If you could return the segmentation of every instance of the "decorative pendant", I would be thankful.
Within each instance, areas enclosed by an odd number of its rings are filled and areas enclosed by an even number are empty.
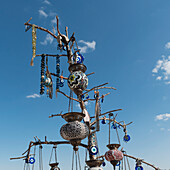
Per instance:
[[[34,24],[32,26],[32,46],[33,56],[31,60],[31,66],[35,65],[33,63],[33,61],[36,56],[36,38],[37,40],[36,32],[36,28]]]

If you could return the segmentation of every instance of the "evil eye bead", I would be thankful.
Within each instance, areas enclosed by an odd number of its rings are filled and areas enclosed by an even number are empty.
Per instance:
[[[130,136],[129,135],[125,135],[123,139],[125,142],[131,141],[130,140]]]
[[[36,163],[35,162],[35,158],[31,157],[29,159],[29,163],[32,164]]]
[[[143,170],[143,167],[141,166],[137,166],[136,165],[135,170]]]
[[[107,165],[106,164],[104,161],[102,164],[103,167]]]
[[[74,62],[78,63],[76,64],[80,64],[84,61],[84,57],[79,53],[77,54],[75,55],[77,56],[73,56],[71,60]]]
[[[87,94],[85,94],[85,98],[88,99],[89,99],[89,95]]]
[[[96,155],[98,152],[98,148],[96,146],[92,146],[90,149],[90,154],[92,155]]]
[[[120,160],[116,165],[116,166],[120,166],[121,162]]]
[[[115,129],[117,128],[117,126],[113,121],[112,128]]]
[[[102,124],[106,124],[106,120],[103,119],[101,122]]]

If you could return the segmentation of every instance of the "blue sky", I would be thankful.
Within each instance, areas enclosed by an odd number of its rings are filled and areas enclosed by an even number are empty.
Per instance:
[[[107,82],[112,86],[117,88],[117,91],[111,91],[111,95],[107,96],[102,106],[102,112],[114,109],[122,108],[124,110],[118,113],[118,121],[135,122],[128,127],[128,132],[131,136],[132,140],[127,144],[122,141],[122,145],[130,155],[142,158],[151,163],[163,169],[170,169],[169,154],[170,150],[169,146],[170,140],[170,33],[170,0],[124,0],[120,1],[114,0],[101,1],[103,0],[72,1],[36,0],[24,1],[18,0],[16,1],[2,1],[0,8],[1,29],[0,33],[1,39],[1,48],[0,53],[1,59],[0,66],[1,76],[0,101],[1,105],[0,110],[1,116],[0,123],[1,129],[0,152],[1,150],[0,158],[1,162],[0,169],[5,170],[13,169],[18,170],[23,168],[23,161],[9,161],[10,157],[20,156],[27,148],[30,140],[31,141],[35,135],[42,139],[47,136],[49,140],[62,140],[59,133],[59,129],[65,122],[60,118],[49,119],[48,116],[53,113],[67,112],[68,100],[61,95],[51,100],[44,96],[39,97],[40,75],[40,58],[35,59],[35,66],[31,68],[30,63],[32,55],[31,31],[25,33],[24,28],[24,23],[31,17],[33,18],[31,22],[47,28],[51,31],[53,26],[56,27],[55,20],[55,16],[58,15],[60,20],[60,29],[64,34],[65,26],[69,26],[69,36],[74,32],[85,59],[85,64],[88,68],[87,73],[94,72],[96,74],[89,77],[89,84],[88,88]],[[37,30],[37,54],[42,53],[50,53],[57,54],[56,40],[53,39],[44,32]],[[61,169],[69,169],[71,165],[72,148],[69,146],[61,146],[58,150],[60,165]],[[98,136],[100,148],[100,153],[103,154],[107,151],[108,134],[105,133],[107,129],[103,124],[101,132]],[[65,76],[69,76],[67,60],[63,57],[61,61],[61,66]],[[47,147],[46,153],[44,157],[46,163],[45,167],[48,169],[49,154],[50,147]],[[90,115],[94,113],[93,103],[89,103],[88,108]],[[69,91],[66,82],[63,89],[68,95]],[[117,142],[114,130],[113,132],[113,142]],[[111,169],[110,163],[107,163],[106,169]],[[84,150],[80,149],[83,160]],[[120,135],[123,139],[123,133],[120,129]],[[75,103],[74,110],[79,110]],[[131,164],[133,168],[135,163],[132,160]],[[69,163],[64,163],[63,158]],[[146,166],[146,170],[152,169]],[[102,93],[109,92],[104,90]]]

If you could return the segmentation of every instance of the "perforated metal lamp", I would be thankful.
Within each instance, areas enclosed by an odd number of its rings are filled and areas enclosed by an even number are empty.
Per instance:
[[[60,168],[58,166],[59,163],[52,163],[48,165],[52,166],[51,167],[50,170],[60,170]]]

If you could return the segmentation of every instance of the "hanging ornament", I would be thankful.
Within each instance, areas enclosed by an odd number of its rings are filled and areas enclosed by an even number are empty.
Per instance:
[[[92,146],[89,151],[91,155],[97,155],[98,151],[98,147],[96,146]]]
[[[25,32],[26,32],[33,26],[30,25],[26,25],[25,28]]]
[[[119,161],[123,159],[123,153],[117,149],[112,149],[114,150],[110,150],[105,153],[105,157],[107,161],[115,161],[113,160]]]
[[[84,57],[79,53],[76,53],[71,59],[73,64],[76,63],[76,64],[80,64],[84,61]]]
[[[102,104],[104,101],[104,95],[102,95],[101,100]]]
[[[118,128],[117,127],[116,123],[114,122],[113,122],[111,127],[114,129]]]
[[[136,165],[135,170],[143,170],[143,167],[141,166]]]
[[[56,58],[56,76],[57,74],[56,81],[56,90],[59,90],[60,84],[60,77],[59,79],[60,75],[60,59],[59,54]]]
[[[116,166],[120,166],[121,162],[122,161],[119,161]]]
[[[69,88],[75,92],[77,94],[82,93],[82,91],[86,89],[88,84],[88,79],[86,75],[81,71],[75,71],[71,73],[68,78],[68,84]]]
[[[63,87],[64,85],[64,81],[63,76],[60,76],[60,87]]]
[[[31,64],[29,65],[33,66],[33,64],[34,66],[33,61],[36,56],[36,38],[37,40],[36,32],[36,28],[34,24],[32,26],[32,47],[33,55],[31,60]]]
[[[84,97],[87,99],[89,99],[89,95],[86,93]]]
[[[81,99],[85,99],[83,98],[85,97],[83,93],[81,96]]]
[[[106,124],[106,117],[104,116],[101,122],[102,124]]]
[[[29,163],[32,164],[36,163],[35,162],[35,158],[34,157],[30,157],[29,159]]]
[[[131,141],[129,140],[131,139],[129,135],[125,135],[123,139],[125,142]]]
[[[94,91],[94,96],[95,100],[97,96],[96,93],[98,92]]]
[[[121,126],[120,125],[117,126],[120,130]]]
[[[44,88],[45,85],[44,83],[45,81],[45,57],[44,53],[41,57],[41,78],[40,91],[40,95],[44,94],[45,88],[44,90],[45,86]]]
[[[106,164],[104,161],[102,164],[103,167],[107,165]]]
[[[50,78],[48,76],[45,80],[45,85],[46,87],[50,87],[52,84],[52,82]]]

